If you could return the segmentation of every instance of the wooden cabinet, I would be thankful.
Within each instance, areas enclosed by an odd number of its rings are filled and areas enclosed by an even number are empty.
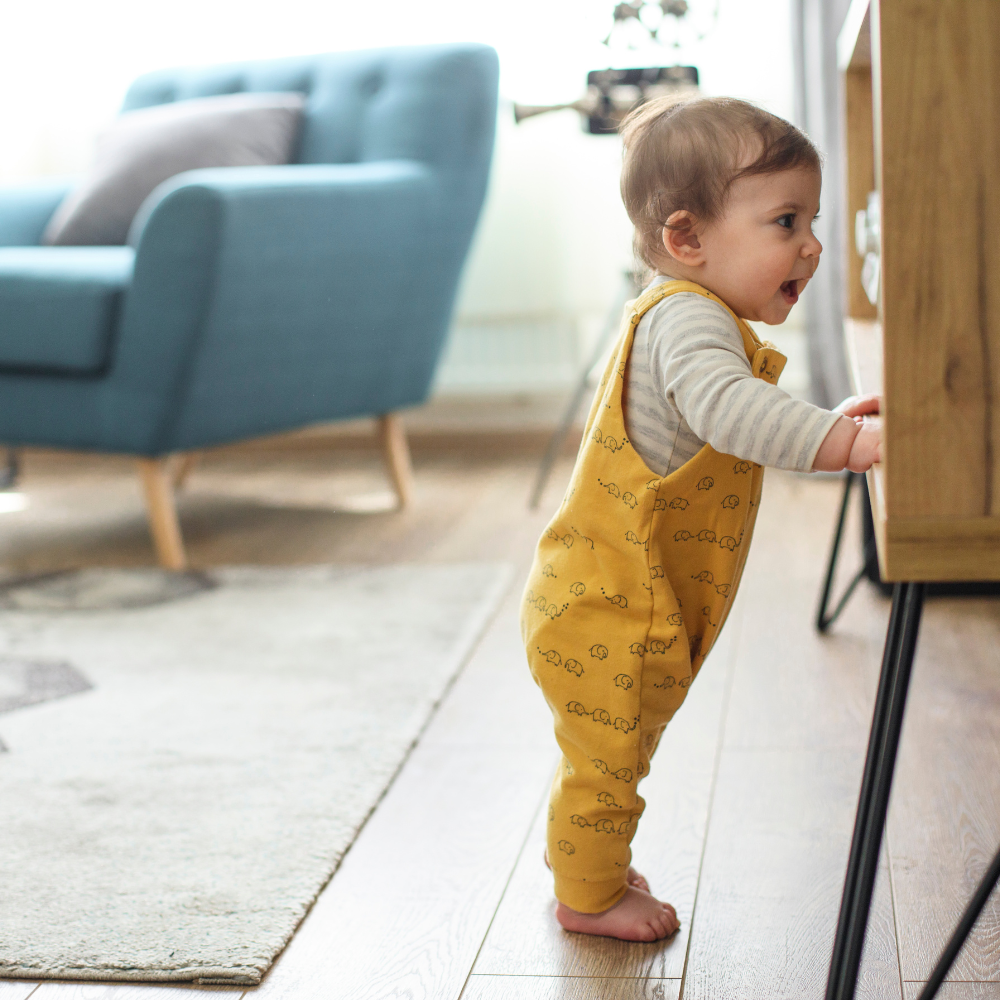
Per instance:
[[[1000,67],[1000,1],[980,0],[854,0],[838,43],[846,112],[847,204],[850,221],[867,206],[869,191],[878,192],[881,209],[878,310],[869,302],[861,283],[861,260],[850,240],[845,335],[857,391],[884,392],[883,463],[869,474],[881,572],[886,580],[1000,580]]]

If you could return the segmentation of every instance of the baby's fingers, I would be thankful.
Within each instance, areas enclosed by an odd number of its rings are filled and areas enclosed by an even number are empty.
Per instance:
[[[841,413],[849,417],[855,417],[880,412],[881,404],[881,397],[876,394],[866,394],[868,395],[852,396],[844,400],[836,407],[834,412]]]

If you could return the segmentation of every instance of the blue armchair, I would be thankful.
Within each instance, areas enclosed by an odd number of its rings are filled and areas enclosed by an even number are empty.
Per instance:
[[[407,501],[409,456],[396,411],[426,399],[448,324],[461,269],[484,197],[495,129],[497,62],[493,49],[476,45],[449,45],[326,55],[148,74],[131,85],[123,111],[188,98],[244,91],[300,91],[308,97],[295,165],[198,170],[179,175],[159,187],[143,206],[128,247],[39,247],[42,231],[69,186],[50,182],[0,188],[0,442],[131,454],[139,460],[158,558],[166,568],[184,568],[185,556],[174,501],[170,459],[201,448],[346,417],[379,416],[387,460],[401,503]]]

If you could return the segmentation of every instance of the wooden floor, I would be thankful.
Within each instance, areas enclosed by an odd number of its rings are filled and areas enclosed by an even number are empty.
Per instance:
[[[562,462],[538,514],[525,509],[537,456],[495,441],[416,451],[416,501],[405,514],[385,510],[387,487],[375,452],[362,449],[217,454],[197,467],[180,506],[194,564],[500,560],[516,564],[518,581],[414,752],[301,927],[259,989],[220,991],[257,1000],[428,998],[435,1000],[819,999],[823,992],[889,603],[868,589],[859,592],[828,638],[819,639],[810,626],[840,488],[839,481],[770,473],[741,594],[724,634],[661,745],[643,790],[649,806],[634,843],[635,859],[657,893],[676,904],[683,927],[669,943],[643,946],[567,934],[554,921],[539,818],[555,756],[548,713],[527,674],[517,632],[518,593],[536,540],[569,472]],[[1000,606],[991,600],[932,600],[926,611],[858,996],[912,1000],[1000,838]],[[31,504],[25,512],[0,515],[0,566],[5,574],[45,572],[80,564],[148,564],[152,557],[133,468],[123,460],[29,455],[22,484]],[[940,996],[949,1000],[1000,1000],[1000,907],[990,906]],[[161,1000],[185,988],[0,982],[0,1000]],[[858,547],[853,534],[846,550],[853,565]]]

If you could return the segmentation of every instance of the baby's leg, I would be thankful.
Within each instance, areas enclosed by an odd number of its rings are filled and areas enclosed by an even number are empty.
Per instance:
[[[618,789],[613,792],[603,787],[609,778],[620,785],[626,777],[619,768],[620,777],[592,764],[594,775],[564,759],[555,778],[549,814],[549,854],[562,853],[557,862],[563,873],[556,871],[557,919],[569,931],[649,943],[670,936],[680,927],[674,907],[651,896],[645,881],[628,863],[630,852],[628,843],[644,804],[634,793],[634,775],[631,780],[632,796]],[[583,802],[590,798],[605,809],[583,811]],[[601,879],[610,864],[612,872],[624,870],[626,875]],[[617,810],[613,820],[606,816],[607,809]],[[563,820],[568,811],[570,816],[569,830]],[[631,810],[625,803],[631,798]]]
[[[553,782],[548,828],[548,858],[552,861],[560,924],[572,931],[647,942],[672,935],[680,925],[673,907],[652,897],[644,880],[632,869],[630,844],[645,804],[635,789],[639,779],[648,773],[651,757],[666,724],[686,692],[687,686],[660,680],[667,673],[658,662],[647,672],[649,685],[634,684],[631,675],[619,674],[612,685],[586,692],[577,684],[578,698],[568,698],[569,691],[546,691],[556,718],[556,735],[564,757]]]
[[[635,791],[638,774],[648,769],[648,757],[641,751],[638,727],[593,726],[593,715],[582,728],[570,723],[575,739],[568,739],[567,727],[562,727],[560,744],[574,759],[564,759],[554,779],[549,813],[548,858],[553,859],[558,921],[568,930],[635,941],[652,941],[671,936],[679,926],[674,908],[650,895],[646,881],[630,867],[630,841],[645,804]]]
[[[629,864],[626,880],[627,884],[650,894],[650,889],[647,879],[633,867]],[[543,857],[546,867],[551,868],[546,852]]]

